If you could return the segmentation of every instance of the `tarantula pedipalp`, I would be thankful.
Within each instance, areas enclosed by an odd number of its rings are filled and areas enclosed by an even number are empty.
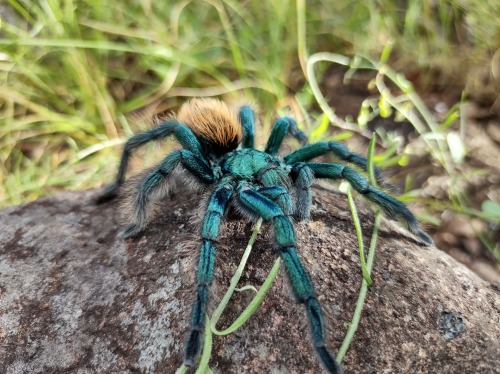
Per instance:
[[[307,145],[307,138],[291,117],[279,118],[275,123],[264,151],[254,150],[254,111],[248,106],[242,106],[237,114],[223,102],[213,99],[193,99],[182,106],[176,119],[168,120],[154,129],[133,136],[126,142],[115,182],[104,189],[98,201],[103,201],[114,197],[123,183],[130,155],[137,148],[151,141],[174,135],[184,149],[171,152],[138,185],[131,225],[124,232],[124,238],[136,237],[146,226],[152,198],[176,169],[181,169],[210,191],[210,197],[203,220],[201,231],[202,240],[196,276],[197,295],[192,310],[189,332],[185,348],[184,364],[191,366],[200,352],[209,288],[213,278],[216,252],[215,243],[218,237],[221,223],[229,207],[233,206],[250,217],[261,217],[266,221],[271,221],[274,229],[276,246],[283,260],[295,295],[298,301],[304,304],[310,324],[313,347],[328,373],[341,373],[342,369],[325,345],[325,329],[321,310],[309,275],[296,251],[296,241],[291,216],[301,221],[309,218],[312,196],[312,183],[315,178],[346,179],[354,189],[379,206],[390,219],[402,219],[425,246],[432,244],[432,240],[420,227],[412,212],[401,202],[371,185],[357,170],[341,164],[309,162],[314,158],[331,152],[343,162],[354,165],[366,171],[368,161],[337,142],[323,142]],[[301,148],[283,157],[276,156],[284,139],[289,133],[303,144]],[[382,180],[381,174],[377,169],[376,174]]]

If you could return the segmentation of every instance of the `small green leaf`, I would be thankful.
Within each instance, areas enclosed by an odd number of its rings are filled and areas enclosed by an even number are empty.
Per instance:
[[[311,136],[311,139],[314,140],[319,138],[327,131],[329,124],[329,120],[327,115],[325,114],[324,113],[322,117],[320,123],[313,132]]]
[[[395,114],[394,118],[395,122],[401,122],[406,121],[408,117],[410,117],[413,110],[414,109],[414,105],[409,101],[405,101],[399,105],[398,109]]]
[[[398,165],[405,167],[403,166],[408,166],[410,159],[408,155],[400,155],[402,156],[397,160]]]
[[[368,101],[364,100],[362,104],[358,115],[357,122],[360,127],[362,127],[366,126],[369,121],[370,117],[370,105]]]
[[[383,95],[382,95],[379,100],[378,105],[380,112],[380,116],[384,118],[387,118],[391,116],[393,111],[392,107],[389,103],[384,97]]]
[[[491,200],[484,200],[481,206],[482,211],[487,215],[493,218],[494,219],[500,219],[500,204],[495,202]]]
[[[350,186],[349,182],[342,180],[339,185],[338,188],[341,193],[347,194],[348,190],[349,190]]]
[[[337,141],[342,141],[348,139],[352,137],[354,133],[350,131],[342,131],[344,132],[336,133],[336,134],[332,136],[327,138],[328,140]]]
[[[236,288],[235,291],[240,292],[246,291],[247,290],[251,290],[255,292],[259,292],[258,291],[254,286],[250,285],[245,285],[247,286],[244,286],[240,288]]]
[[[460,117],[460,107],[458,106],[454,106],[454,107],[450,109],[448,113],[446,118],[444,119],[439,128],[439,131],[443,131],[447,129],[452,125],[454,124],[456,120]]]
[[[465,145],[457,132],[451,132],[447,134],[447,141],[452,159],[456,164],[462,163],[467,153],[467,150]]]

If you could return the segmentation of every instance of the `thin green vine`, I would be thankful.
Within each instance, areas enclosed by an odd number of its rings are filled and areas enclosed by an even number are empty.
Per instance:
[[[351,188],[347,188],[347,193],[348,201],[352,216],[356,232],[359,250],[360,259],[362,271],[363,278],[370,286],[372,283],[365,259],[363,238],[361,225],[359,219],[356,206],[352,195]]]
[[[273,284],[276,277],[279,271],[281,259],[277,258],[268,276],[261,287],[256,294],[249,304],[236,320],[235,320],[231,326],[226,329],[221,331],[217,330],[215,325],[216,324],[212,323],[211,329],[214,334],[222,336],[227,335],[235,331],[240,327],[252,316],[255,311],[261,304],[265,296]]]
[[[367,291],[369,286],[365,279],[363,278],[353,317],[343,342],[337,354],[337,361],[341,363],[357,330],[359,323]],[[381,213],[377,211],[375,218],[374,227],[367,260],[367,270],[370,275],[373,264],[375,253],[376,244],[378,239],[378,231],[381,219]]]
[[[344,357],[357,330],[361,316],[362,311],[368,288],[371,284],[371,277],[369,283],[366,277],[363,277],[353,317],[345,337],[338,352],[337,357],[338,362],[340,363]],[[366,266],[365,270],[370,278],[371,272],[373,265],[378,237],[378,233],[382,216],[379,210],[377,208],[374,223],[374,227],[371,239],[370,246],[366,262]],[[370,141],[367,158],[367,168],[369,183],[376,187],[376,180],[374,170],[373,161],[374,149],[376,141],[375,134]],[[362,252],[362,243],[361,241],[360,250],[360,256]]]
[[[260,230],[263,221],[260,217],[255,226],[249,241],[242,257],[239,265],[235,273],[231,279],[229,287],[225,294],[220,303],[214,312],[211,319],[211,325],[212,330],[215,330],[215,326],[220,318],[236,288],[237,285],[240,279],[256,238]]]
[[[207,372],[211,372],[211,370],[208,366],[211,355],[212,349],[212,333],[210,328],[205,328],[204,337],[204,344],[203,349],[198,368],[195,374],[206,374]],[[210,326],[210,318],[206,314],[205,321],[205,326]]]

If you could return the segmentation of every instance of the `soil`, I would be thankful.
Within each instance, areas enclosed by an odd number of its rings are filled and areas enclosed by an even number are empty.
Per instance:
[[[406,148],[412,149],[412,158],[406,167],[396,166],[388,169],[386,174],[390,176],[390,182],[402,190],[407,177],[411,175],[414,181],[413,188],[420,188],[425,201],[429,201],[429,207],[420,206],[420,211],[433,216],[442,222],[438,225],[428,225],[426,230],[430,231],[438,247],[469,267],[484,279],[496,283],[500,283],[500,265],[483,241],[488,241],[492,247],[500,244],[500,225],[459,213],[449,208],[432,207],[432,202],[449,202],[448,186],[452,183],[460,183],[459,188],[464,191],[468,199],[466,206],[479,211],[485,199],[500,203],[500,131],[500,105],[491,97],[476,95],[464,104],[465,144],[467,149],[467,154],[463,162],[456,166],[457,178],[452,181],[445,170],[430,158],[421,139],[410,122],[397,122],[392,118],[377,117],[367,125],[371,131],[381,128],[402,139],[400,151]],[[371,72],[357,72],[347,84],[343,84],[345,69],[333,68],[326,72],[321,86],[330,105],[341,118],[351,117],[356,118],[362,103],[367,98],[377,96],[377,91],[368,89],[368,84],[375,75]],[[414,75],[413,82],[421,97],[438,121],[442,121],[452,106],[461,101],[462,87],[451,84],[445,89],[430,91],[419,90],[418,75]],[[368,139],[360,134],[356,134],[345,142],[353,149],[360,153],[366,153]],[[450,129],[459,132],[460,123],[458,119]],[[385,151],[380,147],[379,152]],[[418,211],[418,207],[411,208]]]

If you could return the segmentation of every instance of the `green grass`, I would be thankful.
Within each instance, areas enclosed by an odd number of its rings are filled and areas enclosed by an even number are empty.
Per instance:
[[[317,52],[367,56],[374,61],[385,60],[398,72],[419,72],[419,90],[446,89],[450,81],[460,86],[476,79],[472,67],[489,67],[500,42],[500,0],[478,3],[471,0],[433,1],[411,0],[404,6],[399,2],[384,0],[359,2],[318,0],[276,1],[158,1],[140,0],[107,4],[93,0],[9,0],[0,17],[0,206],[20,203],[63,190],[74,190],[97,187],[111,180],[116,167],[122,142],[134,132],[144,129],[150,117],[175,109],[190,96],[219,96],[232,100],[247,100],[258,104],[263,114],[263,140],[273,116],[291,110],[315,139],[332,132],[332,126],[315,127],[321,120],[316,98],[306,80],[307,59]],[[412,154],[397,154],[391,133],[381,136],[383,144],[389,151],[374,158],[379,165],[403,164]],[[472,206],[451,191],[449,206],[467,213],[491,211]],[[336,139],[345,139],[354,134],[364,134],[365,128],[355,121],[352,126],[343,127],[337,122]],[[366,103],[372,112],[399,105],[383,97]],[[319,81],[328,64],[322,62],[314,73]],[[455,126],[451,120],[439,131],[445,136]],[[432,152],[445,152],[444,158],[454,150],[446,146]],[[449,174],[453,173],[444,160],[438,160]],[[418,199],[418,192],[407,195]],[[146,163],[152,163],[147,151]],[[416,189],[409,180],[409,190]]]

